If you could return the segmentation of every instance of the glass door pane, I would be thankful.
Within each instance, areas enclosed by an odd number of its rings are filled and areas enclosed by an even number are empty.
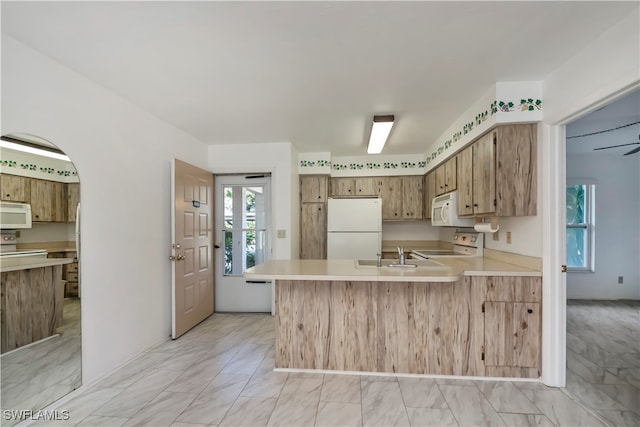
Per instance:
[[[225,237],[224,246],[225,251],[224,264],[224,275],[242,275],[246,269],[263,262],[265,258],[266,238],[266,219],[264,191],[264,185],[230,185],[223,187],[224,195],[224,227],[223,232]]]

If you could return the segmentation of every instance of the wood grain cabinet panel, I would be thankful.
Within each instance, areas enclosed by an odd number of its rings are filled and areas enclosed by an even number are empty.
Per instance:
[[[300,233],[301,244],[300,251],[300,259],[326,259],[327,249],[327,207],[326,203],[302,203],[301,207],[300,224],[301,228]]]
[[[424,191],[422,176],[407,176],[402,178],[402,219],[423,219]]]
[[[66,183],[36,179],[31,179],[30,188],[30,196],[32,212],[32,220],[35,222],[65,222],[67,214],[67,204]]]
[[[76,222],[77,207],[80,200],[80,183],[68,183],[67,186],[67,211],[66,222]]]
[[[0,184],[1,200],[26,203],[30,203],[30,183],[31,179],[26,177],[4,174],[0,174]]]
[[[435,172],[436,174],[436,189],[437,195],[444,194],[456,190],[457,186],[457,157],[452,157],[436,168]]]
[[[496,135],[495,132],[489,132],[472,145],[472,154],[473,204],[473,214],[479,215],[496,213],[495,199],[496,195],[495,158]]]
[[[306,203],[315,202],[319,203],[327,201],[329,181],[329,177],[325,175],[305,175],[300,177],[300,191],[301,197],[300,199],[302,203]]]
[[[473,146],[469,146],[463,150],[458,155],[458,161],[457,196],[458,215],[471,215],[474,213],[473,190]]]
[[[424,203],[425,207],[424,216],[425,219],[431,219],[431,215],[433,198],[436,197],[436,181],[435,172],[430,172],[424,176]]]
[[[378,192],[382,200],[382,220],[399,220],[403,218],[402,203],[402,177],[379,177],[377,180],[377,184]]]
[[[496,213],[500,216],[532,216],[537,214],[537,124],[519,124],[501,126],[497,128],[496,163]]]
[[[541,320],[540,303],[492,302],[485,302],[485,362],[486,366],[509,367],[526,367],[535,368],[539,367]]]
[[[355,195],[358,196],[376,196],[378,195],[377,191],[376,178],[372,177],[359,177],[354,179]]]
[[[330,178],[330,196],[347,197],[355,195],[355,180],[352,178]]]

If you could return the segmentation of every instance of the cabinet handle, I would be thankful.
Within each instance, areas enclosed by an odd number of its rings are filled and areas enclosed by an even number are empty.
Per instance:
[[[466,208],[470,208],[470,205],[466,204],[468,205],[465,205]]]
[[[477,207],[478,207],[478,204],[475,204],[472,206]]]
[[[532,315],[533,311],[532,309],[528,309],[527,311],[530,315],[531,313]]]

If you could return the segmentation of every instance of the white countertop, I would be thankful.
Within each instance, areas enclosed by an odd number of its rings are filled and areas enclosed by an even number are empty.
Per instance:
[[[434,257],[433,260],[443,265],[443,267],[435,268],[420,267],[408,270],[388,267],[356,267],[355,260],[269,260],[264,263],[246,270],[244,277],[251,280],[312,280],[355,281],[418,281],[451,282],[456,281],[463,276],[542,276],[540,271],[483,257]]]
[[[26,256],[24,257],[14,257],[0,260],[0,272],[8,272],[22,270],[68,264],[75,261],[71,258],[57,258],[31,257]]]

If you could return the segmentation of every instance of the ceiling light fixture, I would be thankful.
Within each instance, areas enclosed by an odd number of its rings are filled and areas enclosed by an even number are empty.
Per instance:
[[[374,115],[367,151],[368,154],[378,154],[382,151],[394,123],[394,115]]]
[[[47,157],[70,162],[70,158],[66,155],[44,149],[36,148],[32,146],[25,145],[18,143],[8,141],[3,138],[0,142],[0,148],[4,148],[13,150]]]

